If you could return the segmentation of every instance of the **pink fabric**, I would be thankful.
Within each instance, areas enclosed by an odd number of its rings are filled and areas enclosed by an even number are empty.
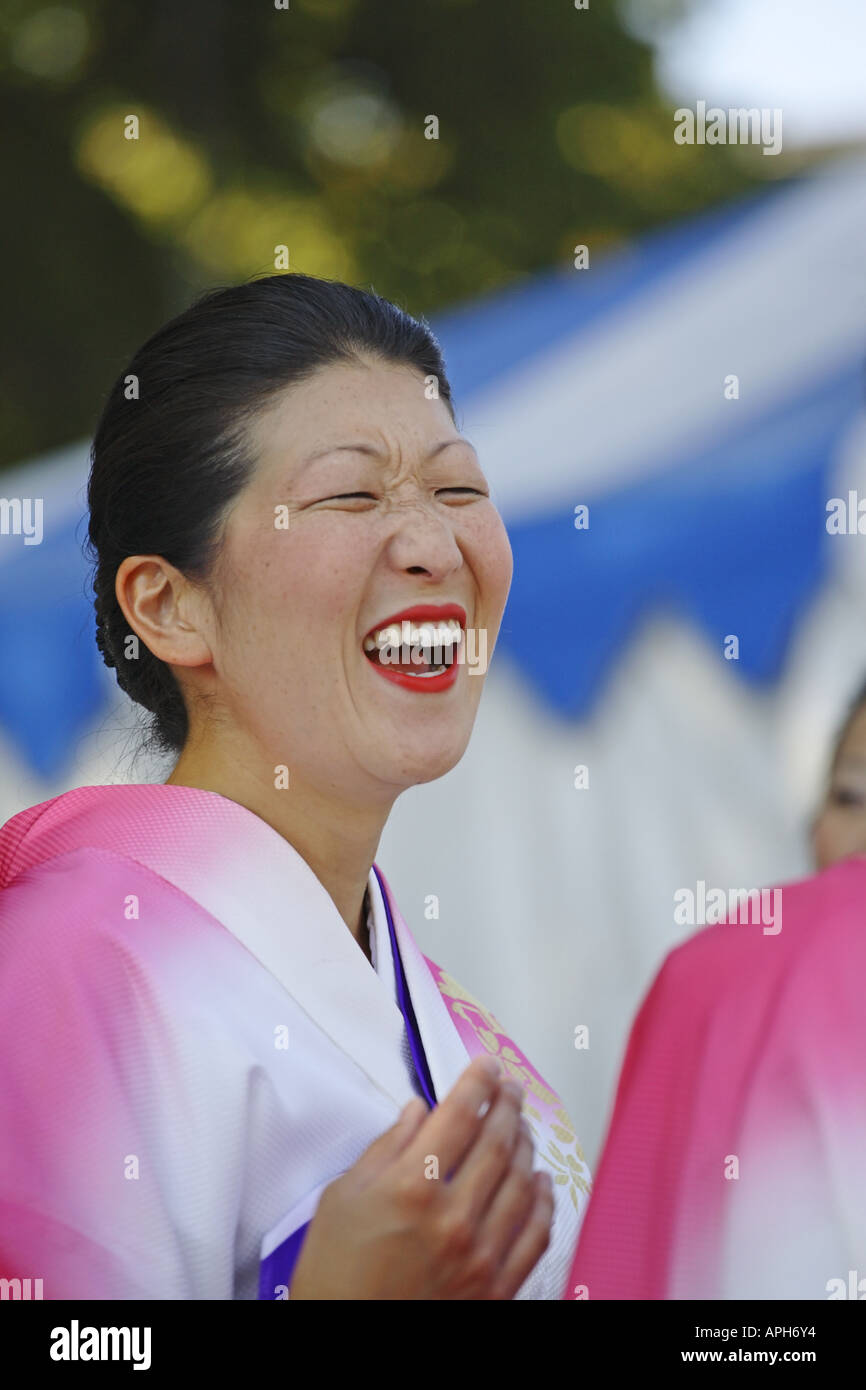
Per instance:
[[[615,1107],[564,1297],[606,1299],[845,1297],[831,1289],[853,1269],[866,1277],[866,859],[857,858],[782,890],[782,931],[764,935],[760,926],[729,923],[706,928],[668,956],[634,1022],[621,1074]]]
[[[254,813],[214,793],[162,784],[79,788],[20,813],[0,830],[0,1278],[44,1283],[44,1298],[255,1298],[261,1241],[302,1199],[355,1162],[411,1091],[380,988],[320,882],[288,842]],[[557,1097],[489,1012],[419,951],[385,884],[412,999],[439,1095],[446,1094],[466,1066],[466,1053],[492,1052],[523,1085],[539,1158],[553,1170],[557,1200],[553,1239],[521,1297],[561,1297],[590,1181],[570,1120]],[[284,1028],[291,1013],[292,1066],[274,1048],[274,1025]]]

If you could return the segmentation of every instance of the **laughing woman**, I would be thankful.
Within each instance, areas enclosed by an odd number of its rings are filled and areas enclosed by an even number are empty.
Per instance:
[[[463,658],[469,634],[493,650],[511,579],[511,550],[473,447],[457,430],[441,353],[429,330],[377,295],[300,275],[281,275],[210,293],[153,335],[113,386],[95,434],[88,494],[98,645],[126,694],[151,713],[152,744],[175,764],[166,783],[78,788],[18,814],[0,832],[0,1276],[43,1279],[44,1297],[183,1299],[560,1297],[590,1180],[563,1105],[489,1013],[418,949],[373,858],[393,802],[404,789],[445,775],[465,752],[484,680]]]

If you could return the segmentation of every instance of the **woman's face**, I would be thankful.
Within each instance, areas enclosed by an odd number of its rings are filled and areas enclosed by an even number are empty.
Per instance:
[[[391,799],[403,788],[441,776],[458,762],[469,740],[484,679],[458,661],[455,681],[410,675],[393,679],[394,666],[375,664],[365,650],[365,638],[385,620],[421,604],[458,605],[465,613],[465,626],[485,634],[490,660],[512,577],[512,551],[474,450],[459,433],[443,400],[426,398],[424,376],[410,368],[366,358],[362,363],[330,365],[284,393],[256,422],[251,435],[258,459],[254,474],[229,513],[218,571],[219,619],[209,633],[220,699],[272,768],[282,763],[309,785],[362,800]]]
[[[854,716],[842,741],[832,769],[826,796],[813,825],[812,840],[816,867],[820,870],[840,860],[858,854],[866,854],[866,705]]]

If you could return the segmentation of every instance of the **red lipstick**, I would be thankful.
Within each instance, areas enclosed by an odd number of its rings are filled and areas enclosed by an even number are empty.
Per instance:
[[[371,667],[384,678],[404,688],[419,693],[438,693],[454,685],[458,676],[458,664],[456,650],[451,664],[435,676],[413,675],[397,669],[394,665],[382,664],[365,656]],[[407,622],[414,624],[444,622],[449,619],[457,620],[465,632],[466,610],[460,605],[452,603],[440,604],[422,603],[410,606],[378,621],[364,636],[368,637],[378,629]]]

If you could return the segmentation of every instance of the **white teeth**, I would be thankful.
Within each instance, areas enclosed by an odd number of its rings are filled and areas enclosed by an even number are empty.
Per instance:
[[[453,649],[460,644],[465,635],[459,619],[449,619],[413,625],[409,620],[389,624],[374,630],[363,639],[363,650],[369,654],[389,648],[393,652],[407,644],[415,648],[420,647],[430,660],[434,659],[434,651],[438,655],[445,649],[445,659],[449,664],[441,664],[433,668],[410,670],[403,672],[415,679],[428,679],[443,674],[449,669],[450,662],[456,660]]]
[[[364,639],[363,645],[365,652],[371,652],[377,647],[397,647],[403,644],[405,638],[409,645],[436,646],[459,644],[463,638],[463,630],[459,621],[455,619],[449,619],[434,623],[426,623],[419,625],[411,625],[407,619],[405,634],[403,624],[390,624],[375,630]]]

